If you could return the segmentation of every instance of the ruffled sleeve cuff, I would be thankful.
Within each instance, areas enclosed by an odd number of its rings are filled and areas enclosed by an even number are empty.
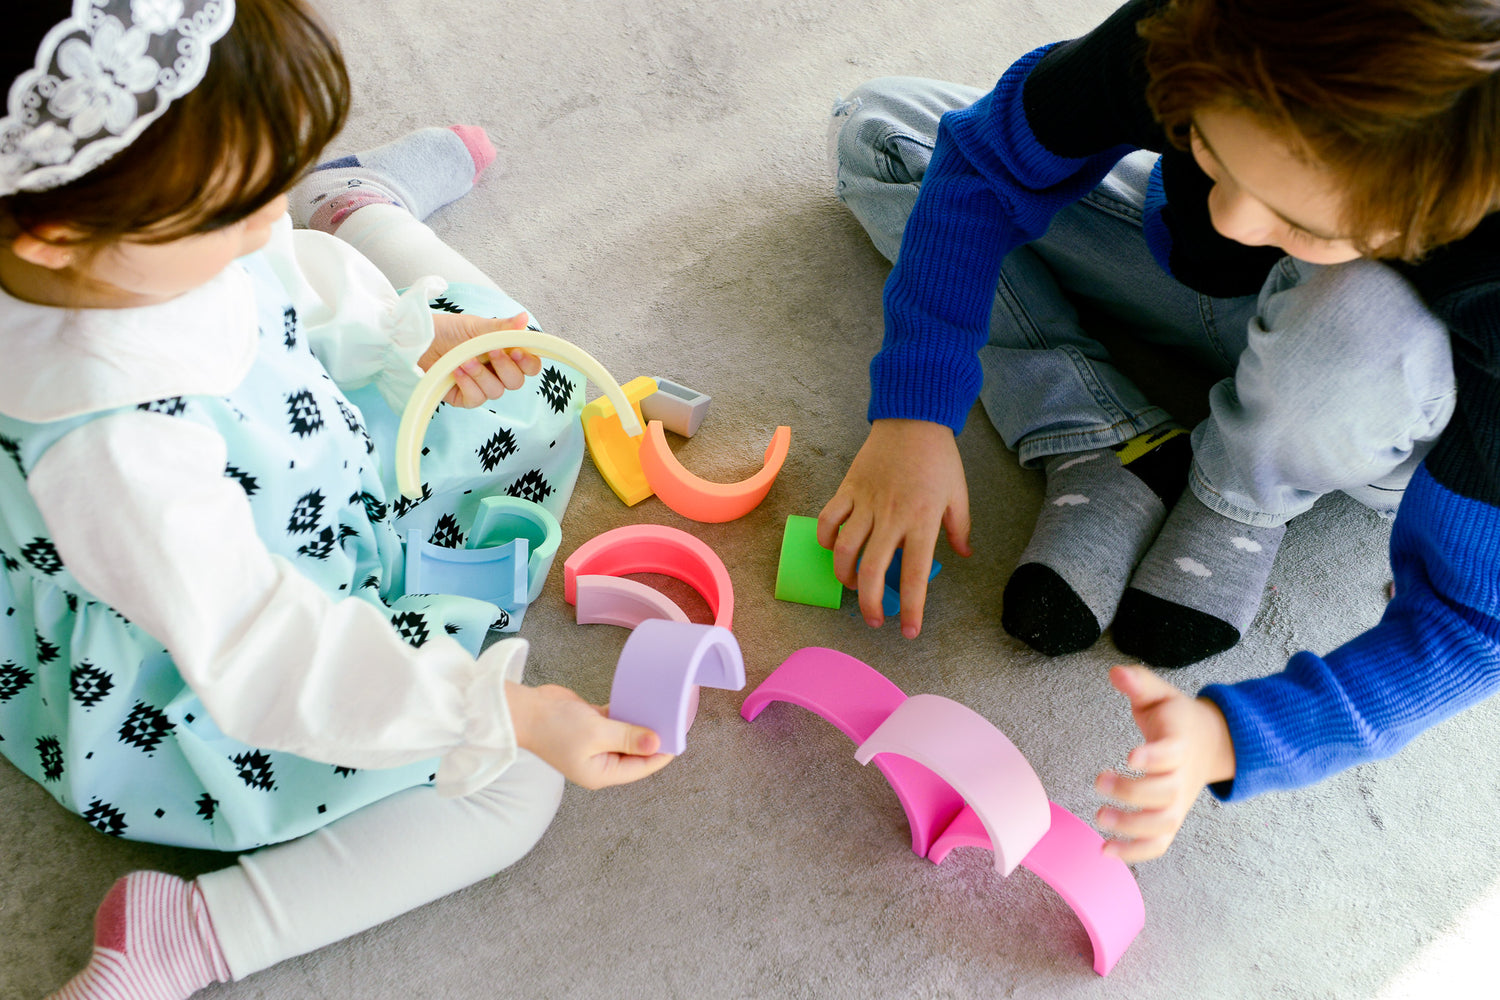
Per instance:
[[[517,759],[518,747],[506,697],[506,681],[520,683],[529,646],[525,639],[509,639],[493,643],[476,661],[474,674],[465,692],[466,722],[462,745],[446,754],[441,760],[435,783],[439,795],[446,797],[466,796],[495,781]]]

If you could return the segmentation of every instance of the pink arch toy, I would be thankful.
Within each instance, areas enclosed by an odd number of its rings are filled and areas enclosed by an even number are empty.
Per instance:
[[[1145,909],[1140,889],[1125,863],[1103,853],[1103,838],[1075,815],[1055,803],[1050,803],[1051,823],[1047,833],[1020,862],[1050,885],[1075,912],[1090,938],[1094,955],[1093,967],[1100,976],[1107,975],[1145,925]],[[990,840],[979,817],[967,806],[933,845],[928,858],[939,864],[955,846],[976,846],[991,849]]]
[[[740,715],[752,722],[770,701],[783,701],[800,706],[826,719],[857,744],[863,744],[907,698],[898,686],[859,659],[832,649],[811,646],[794,652],[763,681],[743,702]],[[873,760],[894,790],[908,820],[914,853],[926,857],[935,837],[957,816],[965,803],[958,791],[927,767],[907,757],[882,753]]]
[[[632,579],[602,575],[584,575],[576,579],[576,623],[581,624],[608,624],[633,629],[646,620],[659,618],[686,624],[690,620],[677,604],[660,591]]]
[[[738,483],[722,484],[709,482],[687,471],[678,461],[668,446],[661,420],[651,420],[639,452],[639,461],[649,486],[665,504],[678,514],[700,522],[717,523],[734,520],[748,513],[764,500],[779,472],[789,451],[791,431],[790,426],[778,426],[765,452],[763,467],[760,472]]]
[[[739,645],[730,630],[715,626],[651,619],[643,621],[631,633],[619,658],[612,685],[609,707],[610,717],[652,729],[660,735],[662,753],[680,754],[684,748],[698,684],[735,691],[745,685],[744,665]]]
[[[633,524],[604,532],[580,546],[564,561],[564,595],[568,603],[577,605],[577,578],[588,575],[621,576],[632,573],[658,573],[674,577],[695,588],[705,599],[715,617],[714,625],[727,629],[732,628],[734,604],[733,586],[724,563],[710,547],[685,531],[663,525]]]
[[[1050,822],[1049,801],[1038,777],[1015,745],[984,717],[958,702],[931,694],[917,694],[900,704],[856,750],[856,760],[865,765],[877,753],[894,753],[926,766],[957,790],[980,819],[994,849],[996,870],[1007,876],[1046,833]]]

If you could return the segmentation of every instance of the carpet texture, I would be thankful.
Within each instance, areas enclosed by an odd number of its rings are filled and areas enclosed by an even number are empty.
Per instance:
[[[1087,30],[1114,6],[1109,0],[932,0],[684,2],[680,0],[366,0],[316,0],[343,38],[355,84],[354,117],[333,152],[364,149],[424,125],[473,122],[487,127],[501,156],[471,193],[429,221],[555,332],[593,352],[619,379],[660,374],[713,396],[711,411],[695,439],[673,441],[687,468],[720,482],[750,475],[778,423],[793,426],[791,455],[765,503],[739,522],[697,526],[652,499],[626,509],[585,459],[555,571],[524,625],[534,649],[528,676],[605,701],[623,630],[574,624],[562,596],[561,559],[599,531],[639,521],[684,527],[714,547],[730,565],[736,589],[736,628],[752,687],[799,647],[830,646],[867,661],[905,689],[960,700],[999,726],[1029,758],[1054,801],[1088,819],[1097,807],[1093,775],[1122,761],[1139,736],[1105,672],[1120,656],[1109,643],[1050,661],[1005,636],[999,598],[1041,503],[1042,475],[1021,470],[977,408],[960,439],[973,497],[975,556],[963,560],[941,545],[923,635],[905,642],[895,624],[868,630],[849,592],[837,611],[772,599],[781,528],[789,514],[816,515],[865,437],[866,366],[881,337],[880,290],[888,268],[832,194],[825,158],[827,112],[835,98],[872,76],[912,73],[986,86],[1030,47]],[[752,725],[737,715],[744,694],[707,690],[685,755],[649,781],[592,794],[573,787],[539,847],[509,871],[355,938],[202,995],[213,1000],[820,997],[1358,998],[1439,995],[1480,965],[1500,883],[1500,710],[1485,705],[1424,734],[1395,759],[1359,768],[1312,789],[1223,808],[1203,797],[1167,857],[1135,868],[1148,911],[1145,930],[1105,980],[1091,972],[1089,939],[1058,895],[1025,869],[1000,879],[987,852],[964,848],[938,867],[913,855],[899,803],[877,771],[855,764],[852,744],[826,722],[796,707],[774,704]],[[67,813],[6,763],[0,766],[0,999],[29,1000],[62,983],[89,955],[92,912],[116,876],[146,865],[191,877],[225,859],[109,839]],[[1385,602],[1387,525],[1353,502],[1330,497],[1290,526],[1258,618],[1237,648],[1170,677],[1188,688],[1272,672],[1299,648],[1325,652],[1375,622]],[[1141,383],[1186,422],[1202,416],[1202,382],[1147,364]]]

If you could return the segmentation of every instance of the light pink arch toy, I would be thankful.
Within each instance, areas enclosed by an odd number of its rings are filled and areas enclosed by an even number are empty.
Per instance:
[[[618,661],[612,685],[609,706],[609,717],[653,729],[661,738],[660,752],[679,755],[685,747],[686,733],[697,705],[694,695],[699,684],[733,691],[743,689],[746,680],[740,646],[730,630],[721,627],[657,619],[641,620],[628,639]]]
[[[709,482],[689,472],[683,467],[669,448],[661,420],[650,420],[639,453],[640,464],[651,488],[668,507],[680,515],[700,522],[719,523],[734,520],[748,513],[763,501],[775,480],[789,452],[791,430],[790,426],[778,426],[767,448],[762,471],[738,483],[722,484]]]
[[[856,750],[856,761],[866,765],[876,753],[894,753],[924,765],[956,789],[980,819],[994,847],[995,868],[1007,877],[1046,832],[1050,822],[1047,794],[1037,776],[1015,745],[984,717],[958,702],[932,694],[917,694],[902,702]]]
[[[633,629],[646,620],[658,618],[687,624],[689,618],[675,602],[658,590],[632,579],[602,575],[584,575],[576,579],[576,623],[581,624],[608,624]]]
[[[664,525],[632,524],[604,532],[580,546],[564,561],[564,595],[568,603],[577,605],[578,578],[591,575],[620,576],[633,573],[660,573],[681,580],[694,588],[703,596],[715,618],[714,625],[727,629],[732,628],[734,604],[733,586],[724,563],[708,545],[684,531]]]
[[[763,681],[743,702],[740,715],[752,722],[770,701],[783,701],[800,706],[825,718],[858,745],[863,744],[908,697],[902,690],[883,675],[856,658],[831,648],[809,647],[794,652]],[[958,815],[965,801],[958,791],[927,767],[904,756],[878,754],[873,760],[896,794],[908,820],[914,853],[925,857],[938,834]]]
[[[1075,912],[1090,938],[1094,957],[1093,966],[1098,975],[1106,976],[1143,928],[1145,919],[1144,902],[1138,885],[1123,860],[1103,854],[1103,838],[1076,815],[1054,802],[1050,803],[1051,823],[1048,831],[1020,863],[1048,883]],[[954,847],[975,846],[991,849],[991,842],[978,815],[966,806],[933,845],[928,858],[939,865]]]

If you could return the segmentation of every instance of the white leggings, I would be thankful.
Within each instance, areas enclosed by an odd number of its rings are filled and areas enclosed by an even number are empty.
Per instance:
[[[242,856],[233,866],[204,875],[197,879],[229,968],[235,980],[342,939],[498,873],[526,854],[537,843],[558,809],[565,782],[560,773],[523,750],[518,759],[498,780],[466,798],[443,799],[429,786],[409,789],[359,810],[309,835]],[[372,261],[399,290],[426,274],[493,288],[498,286],[405,209],[377,203],[353,212],[335,233]]]
[[[548,827],[561,801],[564,781],[559,772],[524,750],[499,780],[464,798],[440,798],[431,786],[415,787],[368,806],[301,838],[241,856],[235,865],[200,876],[197,880],[228,966],[237,980],[289,958],[340,940],[498,873],[525,855]]]

